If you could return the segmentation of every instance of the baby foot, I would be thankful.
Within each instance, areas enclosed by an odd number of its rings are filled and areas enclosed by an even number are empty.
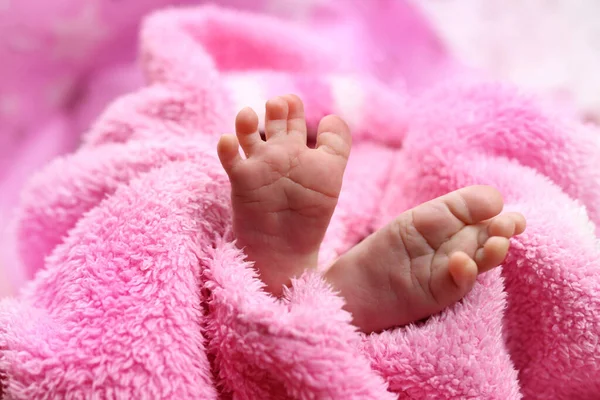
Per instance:
[[[316,148],[307,148],[307,131],[302,101],[295,94],[270,99],[266,105],[265,131],[266,141],[262,140],[258,130],[258,117],[252,109],[246,108],[239,112],[236,119],[236,135],[223,135],[219,141],[218,152],[221,163],[228,175],[232,186],[231,198],[233,210],[233,226],[238,245],[254,263],[269,291],[277,295],[292,278],[308,268],[315,267],[319,248],[337,203],[343,176],[351,146],[350,132],[346,124],[337,116],[329,116],[322,119],[318,128]],[[244,160],[239,153],[239,144],[246,156]]]
[[[478,275],[495,267],[502,263],[509,249],[509,237],[523,233],[526,224],[523,216],[518,213],[499,214],[504,206],[500,192],[488,186],[470,186],[420,205],[402,214],[393,221],[367,238],[337,260],[325,276],[346,300],[346,309],[352,313],[354,324],[367,332],[377,331],[414,322],[441,311],[464,297],[472,288]]]

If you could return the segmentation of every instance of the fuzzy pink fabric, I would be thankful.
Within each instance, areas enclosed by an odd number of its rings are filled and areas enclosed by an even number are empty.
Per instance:
[[[401,76],[376,79],[385,68],[362,61],[361,46],[354,52],[316,31],[271,18],[209,7],[158,13],[148,18],[141,36],[143,65],[149,85],[114,102],[95,123],[78,152],[53,162],[30,181],[20,208],[18,245],[32,279],[18,298],[0,300],[0,379],[5,397],[13,399],[76,398],[268,399],[273,398],[393,399],[397,398],[594,399],[600,391],[600,251],[594,226],[600,221],[600,145],[598,132],[507,87],[451,78],[422,91],[402,90]],[[240,105],[263,103],[268,96],[293,91],[305,99],[310,126],[326,113],[341,113],[352,125],[355,141],[340,202],[322,248],[323,267],[378,226],[409,207],[468,184],[489,183],[503,191],[508,209],[522,211],[528,219],[528,232],[513,241],[512,251],[503,267],[482,275],[474,289],[463,301],[424,322],[365,337],[354,330],[340,300],[315,272],[298,279],[282,301],[265,294],[252,268],[231,240],[228,182],[214,155],[217,136],[232,129],[232,117]]]
[[[142,83],[139,72],[127,67],[135,61],[135,49],[139,22],[142,16],[152,10],[172,4],[188,3],[193,0],[146,0],[142,1],[80,0],[0,0],[0,109],[0,297],[15,290],[24,280],[13,250],[12,220],[23,184],[29,176],[55,157],[77,149],[82,132],[104,107],[114,97],[139,87]],[[123,68],[131,70],[124,74]]]
[[[0,298],[17,290],[28,277],[15,250],[14,213],[22,187],[27,178],[53,158],[72,151],[78,146],[82,132],[87,131],[91,123],[108,104],[118,96],[142,88],[144,81],[135,61],[135,45],[141,16],[158,7],[180,5],[184,3],[202,3],[208,0],[155,0],[116,2],[112,0],[52,0],[40,6],[38,0],[0,1],[0,59],[5,60],[0,65],[0,201]],[[354,71],[368,70],[393,85],[407,85],[412,89],[423,87],[452,70],[451,61],[437,37],[421,14],[405,0],[375,0],[367,2],[360,0],[295,1],[264,0],[218,0],[219,4],[281,17],[301,23],[310,30],[334,40],[339,54],[353,54],[352,59],[347,59],[345,68]]]

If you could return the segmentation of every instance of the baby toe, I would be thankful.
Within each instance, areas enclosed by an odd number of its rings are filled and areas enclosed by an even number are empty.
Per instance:
[[[497,236],[507,238],[523,233],[526,224],[525,219],[522,214],[514,212],[503,214],[493,219],[488,226],[488,233],[490,237]]]
[[[479,268],[479,273],[485,272],[501,264],[507,255],[510,244],[508,238],[495,236],[489,238],[482,247],[476,251],[474,259]]]
[[[247,157],[251,155],[263,143],[258,130],[258,117],[252,108],[246,107],[240,111],[236,117],[235,123],[237,139]]]
[[[266,105],[265,124],[265,134],[267,140],[278,135],[283,135],[287,133],[287,129],[289,108],[288,102],[282,97],[275,97],[267,101]]]
[[[330,115],[323,118],[320,122],[318,128],[316,149],[347,159],[350,153],[352,142],[350,130],[347,124],[339,117],[334,115]]]
[[[454,216],[460,220],[465,224],[470,225],[480,223],[496,216],[502,211],[503,205],[503,201],[501,193],[495,187],[480,185],[468,186],[450,193],[440,198],[444,201]]]
[[[449,259],[448,266],[448,270],[456,285],[462,293],[460,295],[461,297],[472,288],[475,283],[478,273],[478,267],[474,260],[465,253],[460,251],[452,254]]]
[[[520,213],[512,213],[515,224],[515,231],[514,235],[519,235],[523,233],[525,231],[526,227],[526,220],[524,216]]]
[[[241,159],[239,152],[239,145],[236,136],[232,135],[223,135],[220,139],[217,146],[217,151],[219,159],[225,171],[229,174],[231,170]]]
[[[297,95],[289,94],[281,97],[286,101],[288,105],[287,133],[298,138],[304,143],[306,143],[307,135],[307,129],[303,102]]]

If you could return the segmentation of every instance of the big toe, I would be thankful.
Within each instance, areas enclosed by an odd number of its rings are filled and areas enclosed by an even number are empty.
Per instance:
[[[497,190],[489,186],[471,186],[450,193],[415,207],[411,212],[402,214],[404,219],[412,217],[412,221],[407,221],[404,225],[413,225],[417,232],[423,237],[430,248],[435,250],[447,242],[467,225],[474,225],[482,221],[492,218],[502,211],[503,205],[502,197]]]
[[[482,185],[476,185],[463,188],[454,192],[450,193],[447,204],[454,215],[466,224],[476,224],[480,222],[491,218],[497,215],[502,211],[504,203],[501,193],[493,187]]]
[[[334,115],[330,115],[325,117],[320,121],[317,134],[317,139],[316,148],[321,151],[324,151],[333,155],[340,156],[347,159],[350,153],[352,142],[350,130],[347,124],[339,117]]]

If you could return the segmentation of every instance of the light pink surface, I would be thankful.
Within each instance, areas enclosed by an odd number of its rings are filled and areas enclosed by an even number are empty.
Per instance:
[[[600,76],[597,72],[600,64],[600,25],[597,20],[600,13],[600,2],[593,0],[527,0],[430,0],[426,1],[413,1],[412,4],[422,9],[455,56],[467,64],[489,74],[497,79],[507,80],[521,87],[554,99],[572,107],[584,118],[600,124]]]
[[[6,395],[13,399],[101,397],[124,398],[281,398],[390,399],[394,398],[593,399],[600,390],[600,297],[599,250],[594,224],[600,221],[600,148],[597,132],[508,88],[454,78],[435,82],[432,87],[406,91],[373,79],[379,73],[344,47],[347,64],[327,37],[288,22],[214,8],[161,12],[148,19],[142,34],[142,58],[149,85],[114,102],[95,124],[76,153],[51,163],[30,182],[20,207],[18,243],[29,274],[38,273],[18,298],[0,301],[0,373]],[[263,102],[268,95],[292,91],[306,98],[310,124],[326,113],[336,112],[351,121],[356,141],[340,201],[323,246],[323,265],[381,224],[410,206],[470,183],[495,184],[504,194],[508,209],[525,213],[529,230],[515,241],[505,266],[482,276],[472,292],[462,302],[423,323],[365,337],[354,331],[340,301],[316,273],[298,279],[283,301],[266,295],[251,267],[231,242],[228,182],[214,156],[217,134],[233,129],[231,117],[241,103]],[[240,57],[254,48],[261,51],[261,58]]]

